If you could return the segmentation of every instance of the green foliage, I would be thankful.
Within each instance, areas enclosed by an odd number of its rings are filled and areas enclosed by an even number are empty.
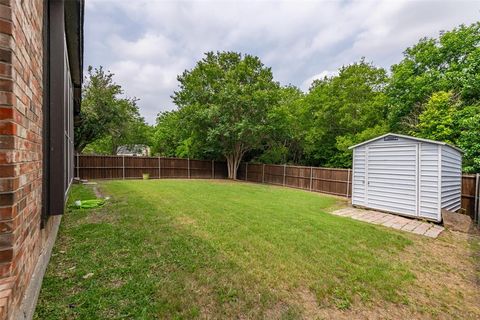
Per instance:
[[[189,129],[189,144],[185,145],[185,139],[182,143],[190,154],[195,155],[200,153],[226,157],[229,166],[229,178],[236,178],[236,170],[245,153],[261,146],[263,141],[267,138],[270,128],[268,115],[273,106],[277,104],[278,98],[278,84],[274,81],[270,68],[265,67],[258,57],[231,52],[209,52],[192,70],[186,71],[178,77],[180,89],[174,93],[173,100],[179,108],[180,124]]]
[[[169,157],[173,157],[177,156],[177,149],[180,145],[182,140],[181,129],[183,129],[178,126],[179,122],[179,113],[172,111],[169,111],[161,113],[157,116],[156,125],[154,129],[152,148],[152,153],[162,156]]]
[[[97,69],[89,66],[87,78],[83,87],[82,98],[82,102],[80,114],[80,125],[75,127],[75,148],[78,152],[82,152],[85,147],[96,140],[105,136],[118,122],[117,113],[117,96],[122,93],[122,88],[113,81],[113,74],[104,71],[102,67]]]
[[[425,38],[415,45],[407,49],[403,60],[392,67],[392,75],[387,91],[392,108],[390,116],[390,125],[395,130],[406,132],[412,129],[406,124],[411,123],[411,118],[418,114],[417,108],[421,108],[423,104],[429,100],[433,93],[441,91],[457,93],[468,105],[478,100],[480,96],[480,23],[476,23],[469,26],[462,25],[450,31],[442,33],[438,39],[429,39]]]
[[[305,151],[309,164],[335,167],[348,165],[344,155],[340,154],[345,152],[344,147],[340,150],[337,145],[337,140],[343,141],[342,137],[350,139],[368,129],[384,123],[388,112],[386,97],[383,91],[388,79],[384,69],[376,67],[362,59],[360,62],[340,68],[338,76],[315,81],[312,86],[306,100],[309,109],[309,113],[313,118],[312,124],[307,131]]]
[[[280,88],[273,80],[270,69],[263,66],[258,58],[231,52],[210,53],[193,68],[179,77],[180,89],[173,97],[179,109],[159,116],[155,134],[155,149],[161,155],[237,159],[268,163],[292,163],[318,166],[351,167],[351,152],[349,146],[388,132],[397,132],[447,142],[461,147],[464,151],[464,170],[471,172],[480,170],[478,111],[480,103],[480,22],[467,26],[463,25],[443,33],[437,38],[423,38],[416,44],[405,50],[403,60],[391,67],[390,76],[385,70],[363,60],[340,68],[338,75],[314,81],[307,94],[292,86]]]
[[[119,146],[124,145],[144,144],[149,146],[151,139],[152,131],[145,121],[140,115],[137,103],[137,99],[122,98],[123,91],[120,86],[113,81],[113,74],[109,72],[105,72],[102,67],[98,68],[88,67],[88,74],[82,95],[82,103],[80,117],[80,125],[75,127],[75,147],[78,152],[82,152],[102,154],[115,154]]]
[[[416,136],[424,138],[452,143],[456,140],[455,137],[456,132],[455,127],[454,118],[458,103],[455,100],[452,93],[440,91],[433,94],[425,105],[424,110],[419,116],[419,121],[417,127],[417,132],[413,132]]]
[[[464,150],[464,171],[470,173],[476,173],[480,172],[480,104],[468,106],[456,114],[456,122],[458,126],[459,134],[457,141],[458,146]]]
[[[460,146],[464,151],[464,171],[473,172],[480,170],[479,160],[478,135],[477,116],[474,112],[480,102],[480,22],[468,26],[462,25],[450,31],[442,33],[438,39],[423,39],[412,47],[406,50],[404,59],[398,64],[393,66],[391,80],[386,92],[392,107],[389,118],[391,127],[395,130],[426,138],[443,141]]]
[[[389,126],[385,123],[380,123],[373,127],[367,128],[361,132],[354,134],[349,134],[337,137],[336,142],[336,147],[338,151],[335,155],[332,162],[335,162],[336,166],[339,167],[352,168],[352,151],[348,148],[354,145],[374,138],[389,132]]]
[[[277,164],[290,162],[299,164],[304,162],[304,147],[305,135],[311,124],[310,116],[308,118],[308,109],[305,100],[305,94],[297,88],[292,86],[288,86],[280,89],[279,94],[279,103],[273,106],[268,115],[268,122],[270,125],[270,130],[268,138],[264,146],[264,152],[254,160],[265,163],[277,163]]]

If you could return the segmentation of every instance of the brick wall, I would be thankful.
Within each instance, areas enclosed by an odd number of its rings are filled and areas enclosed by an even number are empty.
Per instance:
[[[0,0],[0,309],[0,319],[11,318],[13,309],[19,305],[51,227],[51,222],[46,224],[45,228],[41,228],[42,154],[42,114],[43,84],[42,79],[43,51],[42,34],[43,0]]]

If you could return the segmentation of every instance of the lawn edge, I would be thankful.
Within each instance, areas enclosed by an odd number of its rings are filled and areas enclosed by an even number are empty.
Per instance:
[[[52,229],[50,237],[48,239],[43,251],[40,255],[28,286],[26,290],[20,306],[16,311],[12,319],[24,319],[29,320],[33,318],[41,289],[44,276],[51,257],[54,245],[55,244],[62,218],[62,214],[50,217],[53,221]]]

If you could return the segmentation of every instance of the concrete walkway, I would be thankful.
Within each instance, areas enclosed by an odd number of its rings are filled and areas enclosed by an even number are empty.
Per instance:
[[[404,217],[392,214],[384,213],[376,211],[350,207],[334,211],[332,214],[340,216],[349,217],[353,219],[380,225],[392,228],[433,238],[436,238],[444,229],[443,227],[435,224],[419,220]]]

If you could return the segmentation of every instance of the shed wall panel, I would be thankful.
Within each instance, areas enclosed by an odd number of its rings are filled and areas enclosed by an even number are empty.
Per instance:
[[[352,204],[357,205],[365,205],[365,161],[365,147],[361,146],[354,150],[353,159],[353,178],[352,183],[353,181],[352,194]]]
[[[417,144],[410,141],[377,141],[368,145],[367,160],[367,197],[366,201],[368,206],[377,209],[395,212],[408,215],[415,216],[417,210],[416,195],[417,185],[416,178],[417,170],[416,166],[417,158]]]
[[[438,183],[439,175],[439,160],[438,145],[426,143],[422,143],[419,149],[420,154],[419,187],[419,217],[422,217],[435,220],[439,220],[439,206],[438,197],[439,187]]]
[[[441,203],[442,209],[445,209],[453,211],[460,209],[461,205],[461,181],[462,177],[461,168],[461,153],[458,151],[448,146],[442,146],[442,158],[441,189]]]

